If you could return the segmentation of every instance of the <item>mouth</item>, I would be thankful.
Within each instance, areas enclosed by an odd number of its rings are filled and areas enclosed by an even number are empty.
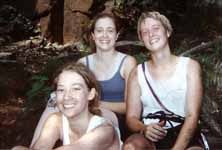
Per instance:
[[[76,106],[76,104],[64,104],[63,107],[66,108],[72,108]]]
[[[109,42],[109,40],[100,40],[100,43],[104,44],[108,44]]]
[[[160,40],[157,38],[153,38],[155,39],[151,39],[149,42],[151,45],[156,43]]]

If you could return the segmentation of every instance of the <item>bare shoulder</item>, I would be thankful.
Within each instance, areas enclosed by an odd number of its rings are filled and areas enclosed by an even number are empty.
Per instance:
[[[88,57],[92,57],[90,56],[94,55],[94,53],[92,54],[90,54],[86,56],[82,57],[76,61],[80,63],[86,64],[86,58]]]
[[[59,127],[60,126],[62,117],[60,113],[59,112],[55,112],[57,113],[54,113],[50,115],[49,116],[46,121],[45,124],[46,127],[52,126],[50,127],[55,126]]]
[[[129,55],[126,55],[126,58],[124,62],[124,65],[131,65],[136,66],[136,60],[133,56]]]
[[[195,73],[199,72],[200,74],[201,70],[201,67],[199,62],[191,58],[190,57],[188,64],[188,72],[191,73]]]
[[[76,61],[79,63],[81,63],[85,64],[86,56],[82,57]]]
[[[130,74],[133,68],[136,67],[137,63],[135,58],[133,56],[127,55],[126,56],[126,57],[123,63],[122,72],[123,70],[123,77],[124,75],[127,79]]]

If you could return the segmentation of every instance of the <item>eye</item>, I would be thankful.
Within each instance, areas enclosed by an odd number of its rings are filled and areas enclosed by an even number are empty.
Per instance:
[[[113,29],[109,29],[108,32],[110,33],[114,33],[114,30]]]
[[[141,31],[142,36],[143,35],[147,35],[148,33],[148,31]]]
[[[81,86],[75,86],[71,88],[71,91],[80,91],[82,89]]]
[[[104,31],[101,29],[95,29],[95,32],[100,33]]]
[[[154,31],[158,31],[159,29],[159,27],[154,27],[153,29]]]
[[[59,88],[55,91],[58,93],[60,93],[64,92],[64,89]]]

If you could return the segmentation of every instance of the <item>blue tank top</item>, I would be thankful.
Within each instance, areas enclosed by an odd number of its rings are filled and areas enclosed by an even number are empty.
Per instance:
[[[100,83],[101,91],[101,99],[102,101],[111,102],[122,102],[124,101],[125,85],[125,79],[121,76],[120,71],[121,68],[124,60],[127,57],[125,56],[124,56],[121,61],[120,63],[117,71],[111,79],[102,81],[97,81]],[[86,64],[89,69],[89,59],[87,55],[86,60]]]

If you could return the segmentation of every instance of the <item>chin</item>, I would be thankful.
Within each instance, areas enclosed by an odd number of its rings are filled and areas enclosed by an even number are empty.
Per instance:
[[[67,117],[69,117],[67,118],[73,117],[79,114],[79,111],[75,110],[70,109],[72,110],[63,110],[65,109],[61,110],[62,114]]]

